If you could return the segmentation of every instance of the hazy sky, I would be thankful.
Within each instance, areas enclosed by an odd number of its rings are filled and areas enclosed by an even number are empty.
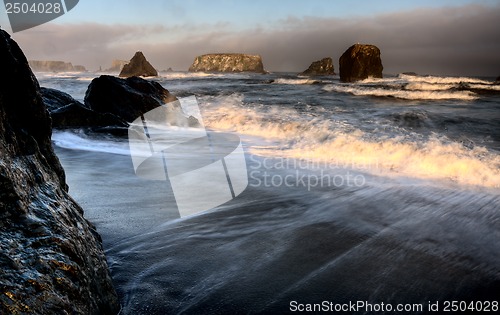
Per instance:
[[[130,59],[136,50],[142,50],[150,62],[160,70],[171,67],[177,70],[187,70],[196,55],[217,52],[238,52],[262,55],[265,67],[268,71],[303,71],[312,61],[331,56],[338,71],[338,57],[350,46],[357,42],[377,45],[381,49],[384,73],[395,73],[410,71],[426,74],[500,76],[500,1],[460,0],[389,1],[273,0],[234,1],[228,0],[172,0],[168,1],[144,0],[82,0],[74,9],[59,19],[32,29],[13,34],[13,38],[19,43],[29,59],[62,60],[84,65],[90,70],[109,67],[113,59]],[[10,32],[10,25],[3,9],[0,15],[0,26]]]

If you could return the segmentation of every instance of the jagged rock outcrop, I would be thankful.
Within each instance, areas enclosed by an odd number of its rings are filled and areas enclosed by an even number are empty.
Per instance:
[[[106,69],[105,72],[121,72],[124,66],[129,63],[129,61],[123,60],[113,60],[110,68]]]
[[[196,57],[192,65],[190,66],[189,71],[194,72],[248,72],[265,73],[265,72],[261,56],[257,55],[235,54],[207,54]]]
[[[52,120],[52,124],[54,128],[90,127],[95,131],[107,131],[110,129],[94,128],[97,127],[115,127],[113,128],[127,127],[126,123],[115,115],[107,113],[100,113],[92,110],[86,107],[80,102],[76,100],[68,94],[58,90],[42,87],[41,90],[43,101],[49,110]]]
[[[20,48],[5,31],[0,30],[0,60],[3,79],[0,85],[0,271],[0,314],[116,314],[119,309],[117,297],[112,285],[100,238],[95,229],[83,216],[83,211],[68,194],[64,172],[51,146],[51,126],[49,114],[43,103],[38,83],[30,69],[26,58]]]
[[[72,63],[60,61],[51,61],[29,60],[29,64],[32,70],[36,72],[83,72],[87,71],[84,66],[78,65],[73,66]]]
[[[339,59],[340,68],[339,66],[340,80],[344,82],[352,82],[365,79],[369,77],[382,78],[382,74],[383,68],[380,56],[380,49],[373,45],[355,44],[347,49]]]
[[[125,64],[121,70],[119,77],[125,77],[140,76],[145,77],[154,76],[158,76],[158,72],[146,59],[143,52],[137,51],[129,63]]]
[[[51,88],[41,87],[40,89],[41,95],[45,105],[50,112],[57,109],[68,105],[74,103],[80,103],[68,94],[64,92]]]
[[[324,75],[335,75],[333,62],[332,58],[328,57],[322,59],[318,61],[313,62],[309,67],[309,68],[300,74],[301,75],[315,76]]]
[[[133,122],[137,118],[141,115],[165,103],[169,103],[177,99],[157,82],[145,80],[138,77],[132,77],[125,79],[118,78],[113,76],[103,75],[93,79],[87,90],[85,97],[85,106],[94,111],[101,113],[110,113],[129,123]]]

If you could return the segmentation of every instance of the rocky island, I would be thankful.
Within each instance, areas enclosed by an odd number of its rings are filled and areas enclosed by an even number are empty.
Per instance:
[[[248,72],[265,73],[261,55],[252,55],[232,53],[225,53],[223,54],[207,54],[196,57],[189,69],[190,72]]]
[[[108,72],[121,72],[124,66],[130,62],[126,60],[120,60],[116,59],[112,61],[111,67],[103,71]]]
[[[124,64],[119,76],[126,78],[136,76],[148,77],[153,76],[158,76],[158,72],[147,60],[142,52],[138,50],[128,64]]]
[[[329,75],[335,75],[333,62],[332,58],[328,57],[322,59],[318,61],[313,62],[309,67],[308,69],[301,73],[299,74],[302,75],[310,76]]]
[[[382,78],[382,74],[383,68],[380,56],[381,54],[379,48],[373,45],[359,44],[354,44],[346,50],[340,58],[339,61],[340,80],[344,82],[352,82],[366,79],[369,77],[378,78]]]
[[[80,65],[73,65],[69,62],[59,61],[48,61],[34,60],[30,60],[29,65],[33,71],[38,72],[83,72],[87,71],[85,67]]]
[[[82,208],[69,196],[64,171],[52,148],[51,139],[51,120],[42,99],[38,82],[31,70],[25,56],[19,47],[4,30],[0,30],[0,60],[3,76],[7,78],[0,86],[0,268],[0,314],[116,314],[120,307],[110,276],[100,237],[93,225],[84,218]]]

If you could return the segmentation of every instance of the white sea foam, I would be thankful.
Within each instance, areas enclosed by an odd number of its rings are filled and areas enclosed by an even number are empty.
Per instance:
[[[127,142],[114,139],[101,139],[103,138],[95,139],[91,138],[82,133],[75,131],[54,131],[52,137],[52,141],[58,146],[62,148],[95,152],[102,152],[123,155],[130,155],[129,147]]]
[[[358,129],[347,129],[341,124],[308,117],[291,109],[284,110],[261,110],[242,106],[242,95],[234,95],[204,102],[210,109],[206,111],[205,122],[209,128],[234,131],[242,135],[255,136],[277,141],[274,147],[267,146],[263,149],[250,146],[250,151],[256,154],[325,161],[342,166],[349,165],[363,168],[376,173],[389,174],[397,174],[419,178],[441,179],[450,179],[458,183],[491,187],[500,187],[500,155],[490,152],[483,147],[466,148],[462,144],[438,137],[420,141],[412,140],[403,137],[384,138],[374,138]]]
[[[486,84],[469,84],[469,87],[475,89],[491,90],[494,91],[500,91],[500,85]]]
[[[407,90],[418,90],[423,91],[421,90],[428,91],[442,91],[451,89],[457,86],[454,84],[441,84],[422,82],[412,82],[407,84],[404,88]]]
[[[297,85],[309,85],[319,83],[320,81],[308,78],[300,79],[292,79],[278,78],[272,83],[277,84]]]
[[[487,84],[491,84],[491,82],[475,78],[465,77],[448,77],[426,76],[416,76],[400,74],[398,77],[405,80],[409,82],[425,82],[431,84],[449,84],[468,83]]]
[[[429,90],[407,90],[383,88],[379,88],[365,87],[357,85],[328,85],[324,87],[324,91],[348,93],[358,96],[368,96],[391,97],[410,100],[443,100],[447,99],[466,100],[473,100],[478,98],[474,93],[467,91],[451,91]]]

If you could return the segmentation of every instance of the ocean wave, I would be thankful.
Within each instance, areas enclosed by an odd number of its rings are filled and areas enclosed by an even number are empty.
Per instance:
[[[366,87],[355,85],[328,85],[323,88],[326,91],[332,92],[349,93],[353,95],[360,96],[394,97],[395,98],[410,100],[444,100],[448,99],[463,100],[474,100],[478,98],[473,92],[467,91],[453,91],[447,90],[443,91],[439,90],[414,90],[394,89],[379,87]]]
[[[500,85],[498,84],[469,84],[469,86],[468,87],[472,89],[488,90],[495,91],[500,91]]]
[[[449,77],[427,76],[419,76],[400,74],[397,78],[410,82],[423,82],[431,84],[451,84],[468,83],[487,84],[491,84],[492,82],[475,78],[465,77]]]
[[[486,148],[478,146],[468,147],[443,137],[434,136],[427,139],[415,140],[404,136],[384,137],[376,137],[353,127],[348,127],[338,122],[315,118],[288,108],[286,113],[282,110],[243,107],[243,98],[240,94],[202,101],[209,107],[205,114],[205,123],[209,128],[236,132],[242,135],[261,137],[269,141],[275,141],[275,146],[268,146],[264,149],[250,147],[251,153],[267,156],[307,159],[357,167],[379,174],[390,174],[441,180],[450,180],[462,184],[492,187],[500,187],[500,155],[490,152]]]
[[[407,90],[411,90],[430,91],[442,91],[452,89],[456,87],[456,85],[454,84],[442,84],[423,82],[412,82],[407,84],[404,88]]]
[[[159,77],[164,78],[170,80],[192,79],[201,78],[248,78],[249,76],[244,74],[236,73],[218,73],[196,72],[161,72]]]
[[[101,137],[97,138],[93,138],[78,130],[69,131],[62,131],[54,130],[52,136],[52,140],[56,146],[63,148],[77,150],[96,152],[113,153],[111,154],[125,155],[129,156],[130,152],[128,142],[114,138],[105,138]]]
[[[317,84],[321,82],[322,81],[307,78],[301,79],[291,79],[279,78],[273,81],[274,84],[278,84],[297,85],[306,85]]]

